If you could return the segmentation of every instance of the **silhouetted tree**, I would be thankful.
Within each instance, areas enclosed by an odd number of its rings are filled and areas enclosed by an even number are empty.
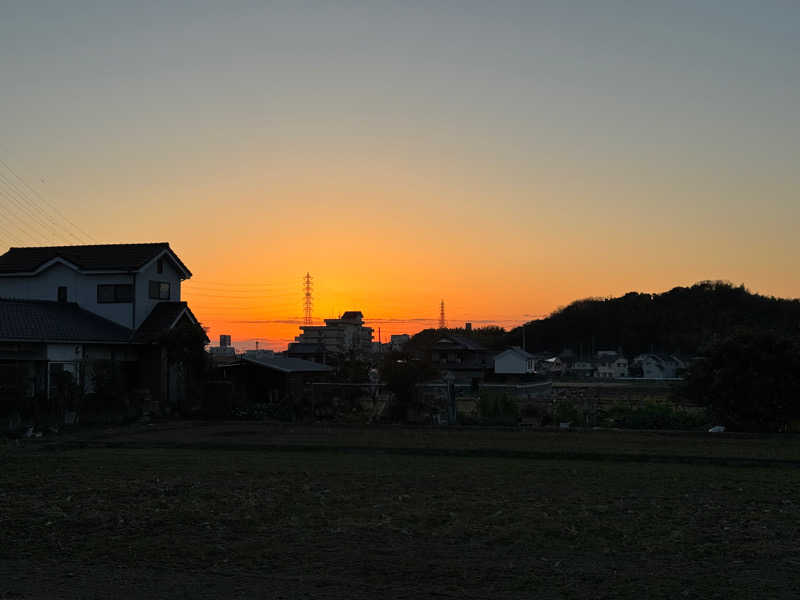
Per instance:
[[[712,345],[704,358],[695,362],[690,368],[687,380],[687,391],[690,398],[708,406],[718,422],[733,430],[748,431],[784,431],[791,421],[800,419],[800,342],[795,338],[790,338],[771,332],[757,332],[734,335]]]
[[[408,410],[413,404],[416,398],[416,385],[437,376],[438,372],[427,362],[414,359],[408,353],[392,352],[385,355],[381,371],[381,380],[385,383],[388,390],[394,394],[395,398],[391,417],[395,420],[405,420],[408,414]]]

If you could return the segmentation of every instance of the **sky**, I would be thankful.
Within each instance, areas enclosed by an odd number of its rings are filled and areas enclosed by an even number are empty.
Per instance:
[[[800,4],[794,0],[474,2],[153,2],[0,0],[0,212],[0,250],[18,245],[168,241],[193,273],[182,294],[213,337],[229,332],[241,347],[283,347],[295,336],[302,313],[302,276],[314,276],[314,320],[358,309],[383,337],[435,325],[443,299],[449,326],[491,323],[509,327],[543,315],[578,298],[622,295],[629,291],[657,292],[707,279],[728,280],[764,294],[799,298],[800,190]]]

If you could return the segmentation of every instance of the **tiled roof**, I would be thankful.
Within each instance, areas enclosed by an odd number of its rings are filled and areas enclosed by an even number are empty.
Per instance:
[[[196,323],[197,319],[193,315],[186,302],[159,302],[138,328],[133,337],[134,343],[149,343],[157,340],[161,335],[167,331],[186,313],[192,321]]]
[[[42,265],[56,258],[60,258],[85,270],[137,270],[167,249],[180,267],[190,274],[190,272],[170,248],[167,242],[157,243],[85,245],[34,247],[13,247],[0,257],[0,273],[24,273],[33,272]]]
[[[301,372],[329,372],[333,370],[331,367],[310,361],[294,358],[278,358],[260,359],[250,358],[245,356],[242,360],[256,365],[286,373]]]
[[[435,346],[443,342],[444,342],[443,346],[446,345],[455,344],[465,349],[477,352],[483,352],[487,350],[479,343],[467,337],[461,336],[448,336],[441,337],[434,345]]]
[[[52,301],[0,299],[0,340],[68,342],[129,342],[131,330],[83,309],[74,303],[61,303]]]

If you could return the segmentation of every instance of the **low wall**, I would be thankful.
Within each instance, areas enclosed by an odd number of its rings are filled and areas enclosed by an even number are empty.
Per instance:
[[[552,394],[551,399],[554,403],[563,402],[587,409],[607,408],[616,405],[624,405],[635,407],[647,402],[674,402],[679,399],[679,387],[682,381],[657,381],[652,380],[640,382],[627,381],[605,382],[554,382],[552,386]]]

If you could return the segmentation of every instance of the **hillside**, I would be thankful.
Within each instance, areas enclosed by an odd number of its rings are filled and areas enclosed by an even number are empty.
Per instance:
[[[630,292],[619,298],[579,300],[556,311],[550,317],[525,324],[525,345],[529,351],[549,350],[556,353],[568,348],[578,355],[587,355],[594,350],[622,348],[627,355],[651,351],[677,353],[689,355],[699,352],[709,343],[738,331],[774,331],[784,334],[800,333],[800,301],[763,296],[749,292],[744,286],[734,286],[729,283],[705,281],[689,287],[677,287],[660,294]],[[508,344],[520,344],[522,340],[522,327],[510,331],[507,337]]]

